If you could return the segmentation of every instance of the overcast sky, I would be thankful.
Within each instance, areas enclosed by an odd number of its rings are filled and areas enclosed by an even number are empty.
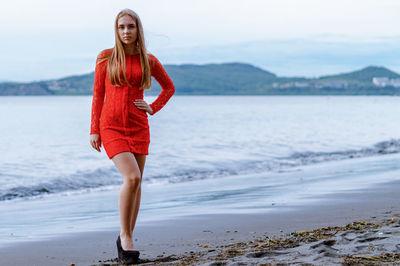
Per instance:
[[[400,73],[400,1],[396,0],[206,0],[199,1],[189,0],[116,0],[112,1],[98,0],[79,1],[75,0],[34,0],[14,0],[1,3],[0,9],[0,55],[4,62],[0,66],[0,80],[27,81],[62,77],[73,74],[81,74],[93,71],[95,58],[98,52],[114,45],[113,25],[116,14],[123,8],[131,8],[139,14],[143,23],[149,51],[156,55],[163,64],[230,62],[236,61],[253,64],[273,72],[278,75],[315,76],[352,70],[369,65],[383,65]]]

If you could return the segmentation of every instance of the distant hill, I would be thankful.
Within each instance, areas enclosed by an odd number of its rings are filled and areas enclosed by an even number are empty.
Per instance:
[[[386,77],[390,79],[399,79],[400,75],[384,67],[371,66],[352,72],[335,75],[323,76],[313,79],[294,77],[279,77],[275,74],[252,65],[243,63],[223,63],[221,64],[214,64],[196,65],[192,64],[176,65],[164,65],[166,70],[175,84],[177,95],[400,95],[400,87],[389,86],[383,87],[376,86],[372,82],[372,77]],[[91,95],[94,81],[94,73],[92,73],[67,77],[59,79],[27,83],[5,82],[0,83],[0,95]],[[145,92],[148,96],[158,94],[161,89],[157,82],[153,82],[153,88]]]
[[[262,87],[266,84],[270,84],[277,79],[276,75],[249,64],[237,63],[226,63],[224,64],[217,64],[195,65],[190,64],[184,65],[166,65],[165,67],[167,72],[173,80],[177,93],[182,94],[193,94],[194,91],[197,94],[246,94],[246,92],[255,91],[260,86]],[[154,82],[156,88],[160,87]]]
[[[387,77],[392,79],[396,78],[400,78],[400,75],[384,67],[373,66],[369,66],[360,70],[348,73],[341,74],[328,76],[323,76],[319,78],[320,80],[324,79],[347,80],[352,80],[361,82],[365,82],[367,83],[372,81],[373,77]]]

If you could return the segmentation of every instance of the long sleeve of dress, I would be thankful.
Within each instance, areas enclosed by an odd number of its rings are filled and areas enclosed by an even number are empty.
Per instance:
[[[158,60],[157,58],[152,55],[148,55],[150,56],[150,60],[151,74],[161,86],[162,90],[161,92],[154,102],[150,104],[150,108],[151,107],[153,111],[153,115],[163,108],[170,98],[171,98],[175,91],[175,88],[173,83],[162,65]]]
[[[106,71],[107,67],[106,66],[106,62],[100,62],[100,57],[102,56],[103,52],[101,52],[96,61],[95,74],[93,90],[92,108],[91,115],[91,127],[90,134],[99,134],[100,130],[99,127],[100,121],[100,117],[104,101],[105,91],[105,83]]]

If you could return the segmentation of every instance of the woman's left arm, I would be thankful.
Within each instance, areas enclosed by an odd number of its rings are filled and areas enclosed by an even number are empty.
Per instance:
[[[175,91],[175,87],[173,83],[162,65],[155,56],[149,54],[149,61],[151,70],[151,74],[161,86],[162,90],[161,92],[154,102],[149,105],[151,107],[152,111],[151,115],[153,115],[163,108],[170,98],[171,98]]]

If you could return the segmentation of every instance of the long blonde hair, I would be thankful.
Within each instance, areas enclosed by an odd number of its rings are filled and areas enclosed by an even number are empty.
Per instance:
[[[125,53],[123,45],[118,32],[118,20],[122,17],[126,15],[131,16],[133,20],[135,20],[138,29],[137,34],[137,39],[136,44],[138,48],[139,52],[141,66],[142,72],[141,85],[141,89],[150,89],[151,85],[151,74],[150,67],[145,44],[144,33],[142,24],[140,19],[138,15],[133,11],[129,9],[122,9],[118,14],[115,20],[115,45],[111,52],[106,54],[100,58],[100,63],[104,61],[104,60],[108,60],[108,73],[110,80],[111,84],[115,86],[121,86],[123,82],[121,80],[121,69],[123,74],[124,82],[129,86],[131,86],[128,81],[126,75],[126,68]]]

